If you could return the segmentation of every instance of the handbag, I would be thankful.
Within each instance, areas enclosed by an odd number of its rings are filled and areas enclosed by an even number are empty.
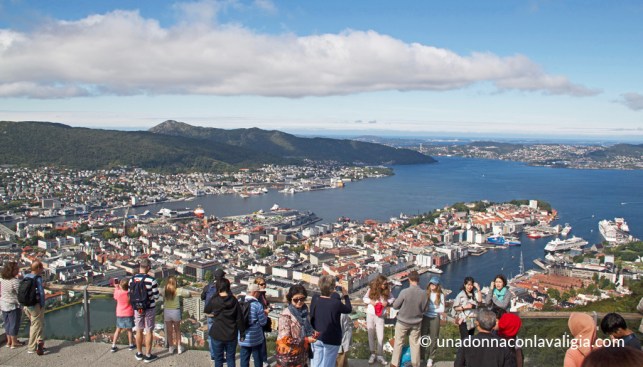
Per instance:
[[[381,302],[377,302],[374,306],[374,308],[376,316],[381,317],[383,313],[385,308],[382,304]]]

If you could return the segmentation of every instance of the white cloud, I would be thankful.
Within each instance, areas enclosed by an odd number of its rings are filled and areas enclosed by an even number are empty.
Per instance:
[[[180,5],[184,18],[177,25],[163,28],[157,20],[144,18],[136,11],[116,11],[102,15],[93,15],[77,21],[61,21],[52,23],[28,34],[0,29],[0,95],[54,98],[93,94],[188,94],[280,96],[293,97],[339,95],[384,90],[448,90],[464,88],[480,82],[491,82],[500,90],[517,90],[577,96],[593,95],[599,92],[568,81],[567,77],[546,74],[541,67],[522,55],[502,57],[489,53],[474,53],[465,57],[446,49],[402,41],[373,31],[348,30],[342,33],[305,36],[261,34],[238,25],[227,24],[217,25],[215,19],[221,3],[209,1]]]
[[[643,110],[643,95],[642,95],[638,93],[632,93],[626,93],[622,95],[623,99],[619,102],[625,105],[629,108],[636,111],[641,110]]]
[[[267,12],[268,13],[273,14],[277,12],[277,9],[274,3],[270,0],[254,0],[254,5],[258,8]]]

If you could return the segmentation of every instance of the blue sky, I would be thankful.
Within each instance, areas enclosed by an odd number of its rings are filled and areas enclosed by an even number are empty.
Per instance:
[[[179,2],[151,0],[133,1],[38,1],[0,0],[0,119],[52,121],[78,126],[118,129],[146,129],[170,118],[195,125],[225,128],[256,127],[303,133],[372,133],[382,135],[501,135],[597,138],[614,137],[643,142],[643,1],[519,1],[503,0],[473,1],[299,1],[247,0]]]

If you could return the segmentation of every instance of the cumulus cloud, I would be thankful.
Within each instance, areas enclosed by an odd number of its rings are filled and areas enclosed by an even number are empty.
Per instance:
[[[480,82],[490,82],[500,90],[515,90],[577,96],[595,95],[598,91],[573,83],[563,76],[547,74],[541,67],[522,55],[502,57],[489,53],[457,54],[449,50],[416,43],[410,43],[373,31],[348,30],[341,33],[300,36],[292,34],[262,34],[236,24],[217,24],[213,20],[219,10],[220,3],[205,1],[181,6],[184,18],[174,26],[164,27],[156,20],[145,18],[135,11],[115,11],[74,21],[56,21],[30,32],[21,32],[0,29],[0,96],[21,96],[37,98],[52,98],[104,94],[126,95],[149,94],[254,95],[292,97],[340,95],[385,90],[451,90],[467,87]]]
[[[636,93],[630,92],[632,93],[626,93],[622,95],[622,100],[619,102],[625,105],[629,108],[636,111],[641,110],[643,110],[643,95]]]

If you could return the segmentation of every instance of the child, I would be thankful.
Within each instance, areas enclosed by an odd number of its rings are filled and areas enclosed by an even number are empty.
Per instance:
[[[114,283],[115,287],[113,296],[117,303],[116,308],[116,330],[113,337],[113,343],[111,348],[111,352],[115,352],[119,349],[115,346],[121,330],[127,330],[129,346],[128,349],[133,351],[137,347],[133,344],[132,329],[134,325],[134,311],[130,303],[128,291],[129,279],[125,278],[117,282]]]
[[[174,353],[175,347],[180,355],[184,350],[180,343],[181,337],[180,329],[181,315],[180,303],[181,297],[189,297],[192,295],[188,292],[177,288],[177,280],[175,276],[170,276],[164,290],[164,313],[165,331],[170,354]]]
[[[619,339],[623,341],[624,346],[633,348],[641,351],[641,344],[634,333],[627,328],[626,322],[622,316],[616,313],[608,313],[602,320],[600,326],[601,330],[604,334],[608,335],[614,339]]]

